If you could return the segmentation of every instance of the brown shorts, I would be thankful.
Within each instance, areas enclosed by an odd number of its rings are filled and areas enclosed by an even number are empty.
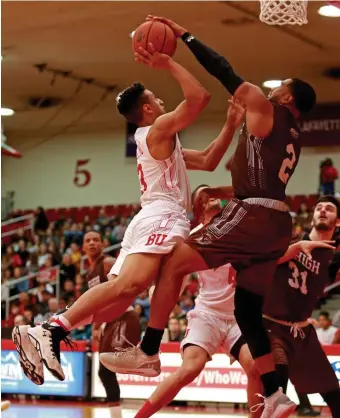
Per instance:
[[[290,243],[292,234],[292,220],[288,212],[284,212],[256,204],[252,204],[236,199],[232,199],[225,208],[204,227],[193,234],[186,240],[187,244],[198,251],[210,268],[216,268],[228,263],[231,263],[237,272],[237,282],[239,286],[262,295],[273,277],[276,267],[276,262],[286,251]]]
[[[275,364],[283,364],[288,365],[289,377],[298,392],[303,393],[326,393],[335,390],[339,388],[339,383],[332,366],[329,361],[319,342],[314,328],[312,325],[302,328],[304,335],[304,339],[300,336],[295,337],[290,331],[290,327],[275,323],[275,322],[265,319],[264,322],[266,327],[269,332]]]
[[[141,330],[139,317],[137,313],[133,311],[128,311],[114,321],[105,324],[100,340],[99,349],[99,353],[106,352],[111,352],[118,348],[125,348],[130,346],[126,341],[127,339],[132,345],[137,345],[140,340],[141,334]]]

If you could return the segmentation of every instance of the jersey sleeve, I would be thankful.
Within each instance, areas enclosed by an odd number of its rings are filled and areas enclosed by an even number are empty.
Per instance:
[[[329,265],[328,271],[329,273],[329,277],[332,283],[333,282],[336,280],[336,277],[340,269],[340,252],[338,251],[336,252],[335,252],[331,261]]]

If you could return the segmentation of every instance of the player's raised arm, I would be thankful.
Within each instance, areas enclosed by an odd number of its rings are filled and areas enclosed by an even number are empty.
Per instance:
[[[192,170],[213,171],[216,169],[232,141],[235,131],[244,119],[245,109],[241,103],[235,100],[231,100],[226,123],[225,124],[219,135],[205,150],[201,151],[185,149],[183,151],[187,169]]]
[[[322,248],[335,250],[334,243],[335,245],[335,241],[315,241],[303,240],[290,245],[285,254],[278,260],[277,264],[282,264],[287,262],[293,259],[301,252],[305,254],[310,258],[312,257],[311,253],[314,249],[318,248]]]
[[[236,73],[226,58],[222,56],[190,34],[187,30],[170,20],[162,17],[149,16],[148,19],[161,21],[171,27],[177,37],[180,37],[195,56],[202,66],[212,75],[219,80],[232,96],[244,103],[247,109],[247,123],[248,131],[252,134],[259,137],[265,137],[269,135],[273,126],[273,106],[259,87],[246,81]]]
[[[152,68],[168,70],[180,85],[184,95],[184,101],[173,111],[160,116],[156,120],[151,129],[153,131],[157,130],[165,133],[161,136],[165,139],[171,137],[176,133],[188,127],[197,117],[207,105],[210,99],[210,94],[198,81],[193,75],[169,56],[156,52],[152,45],[153,44],[149,44],[149,52],[141,48],[135,54],[137,62],[143,63]]]

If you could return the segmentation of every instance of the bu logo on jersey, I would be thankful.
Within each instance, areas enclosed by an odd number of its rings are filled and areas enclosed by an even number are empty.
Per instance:
[[[146,246],[153,245],[158,245],[158,246],[162,245],[165,239],[168,235],[166,234],[151,234],[148,238],[147,243],[145,244]]]

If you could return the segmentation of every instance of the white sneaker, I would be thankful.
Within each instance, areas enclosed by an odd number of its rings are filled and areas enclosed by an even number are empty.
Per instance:
[[[146,355],[139,346],[132,346],[132,347],[120,349],[119,351],[112,353],[100,353],[100,362],[108,369],[114,372],[122,374],[132,374],[150,377],[157,377],[161,372],[161,368],[160,359],[158,354],[151,356]]]
[[[264,403],[256,405],[251,408],[251,412],[256,412],[260,407],[264,406],[264,409],[261,418],[287,418],[293,414],[296,408],[296,404],[289,399],[282,391],[282,388],[278,388],[280,389],[269,397],[266,398],[259,394],[257,395],[264,399]]]
[[[19,361],[24,373],[31,381],[37,385],[41,385],[44,383],[44,379],[43,364],[39,355],[37,351],[30,341],[28,335],[28,331],[31,327],[29,325],[15,326],[12,332],[12,339],[15,345],[16,345],[16,349],[19,355]]]
[[[30,341],[37,351],[43,363],[56,379],[63,381],[65,377],[60,361],[60,343],[68,334],[60,327],[54,327],[47,323],[29,329],[28,334]]]

